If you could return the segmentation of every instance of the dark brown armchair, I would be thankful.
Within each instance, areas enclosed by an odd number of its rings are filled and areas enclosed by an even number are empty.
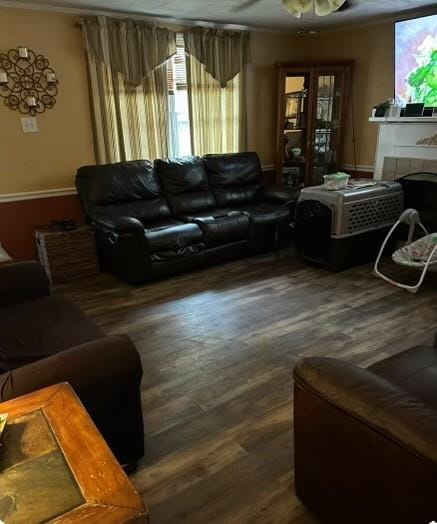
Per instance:
[[[295,426],[295,483],[298,497],[323,523],[374,524],[427,524],[437,519],[437,499],[435,487],[437,483],[437,350],[432,347],[415,347],[386,359],[365,370],[335,359],[323,358],[308,358],[299,362],[294,370],[295,382],[294,412]]]
[[[121,464],[132,469],[144,453],[144,439],[140,389],[142,366],[137,350],[127,336],[108,336],[75,305],[62,296],[51,295],[46,275],[41,265],[34,261],[0,266],[0,401],[5,401],[53,384],[66,381],[70,383]]]

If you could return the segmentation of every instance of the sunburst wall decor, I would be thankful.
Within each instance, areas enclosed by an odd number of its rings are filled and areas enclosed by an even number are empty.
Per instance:
[[[48,59],[42,55],[24,47],[19,47],[0,54],[0,97],[4,98],[4,104],[12,110],[18,110],[23,114],[36,115],[54,107],[58,93],[58,80],[54,71],[50,66]]]

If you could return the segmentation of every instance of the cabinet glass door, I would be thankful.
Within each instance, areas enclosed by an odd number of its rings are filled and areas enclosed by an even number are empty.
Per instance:
[[[282,182],[285,187],[300,186],[304,183],[307,162],[306,153],[306,148],[308,128],[308,114],[309,74],[299,74],[287,74],[285,78],[285,99],[281,142],[282,154]]]
[[[313,122],[313,129],[311,143],[311,157],[312,162],[310,178],[310,183],[314,185],[318,185],[323,183],[323,176],[338,171],[338,163],[340,140],[340,127],[342,112],[342,100],[344,81],[344,71],[331,71],[329,72],[320,72],[316,73],[315,82],[315,98]]]

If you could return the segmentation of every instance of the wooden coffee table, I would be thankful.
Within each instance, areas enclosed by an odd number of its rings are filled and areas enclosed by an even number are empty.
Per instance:
[[[0,519],[10,524],[20,523],[33,524],[49,522],[54,524],[84,522],[112,524],[148,522],[147,511],[141,499],[98,431],[77,396],[68,384],[62,383],[0,404],[0,413],[9,413],[9,418],[1,440],[0,455]]]

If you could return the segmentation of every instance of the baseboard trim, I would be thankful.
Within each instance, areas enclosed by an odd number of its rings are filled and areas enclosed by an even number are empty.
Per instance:
[[[75,188],[71,187],[72,188],[63,188],[46,190],[42,190],[26,192],[4,194],[0,194],[0,203],[4,203],[21,201],[28,200],[47,198],[60,197],[67,196],[76,195],[77,193]]]

